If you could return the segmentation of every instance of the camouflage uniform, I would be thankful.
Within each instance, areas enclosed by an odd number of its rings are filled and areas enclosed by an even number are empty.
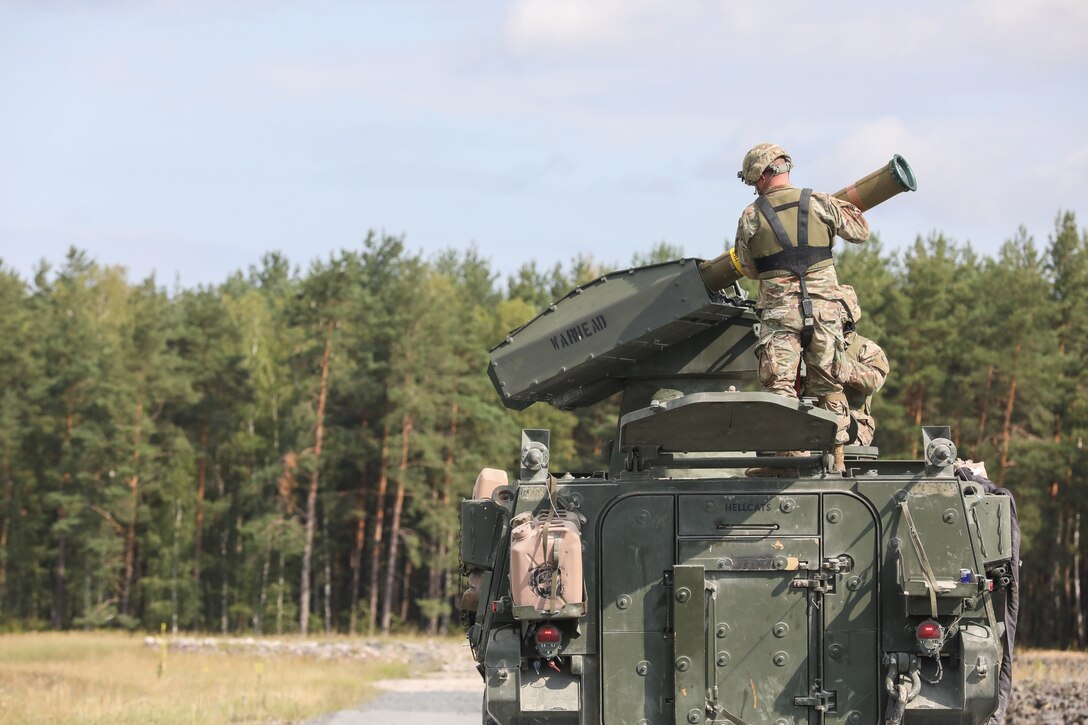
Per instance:
[[[801,286],[798,277],[788,273],[762,278],[748,244],[760,230],[763,218],[755,203],[742,212],[738,225],[735,246],[737,260],[744,275],[759,280],[759,296],[756,307],[760,314],[761,326],[757,349],[760,379],[766,391],[797,399],[797,376],[802,357],[801,338],[803,323],[801,308]],[[822,407],[838,415],[839,427],[836,443],[847,443],[848,407],[843,395],[842,377],[846,346],[843,336],[844,311],[837,276],[830,259],[809,268],[804,280],[813,303],[814,335],[803,355],[806,366],[808,392],[820,398]],[[837,235],[853,243],[865,242],[869,234],[868,224],[856,206],[820,192],[812,192],[809,202],[810,222],[822,222],[831,236]],[[769,189],[765,197],[774,205],[777,194],[787,198],[800,192],[796,187],[787,185]]]
[[[883,385],[889,372],[889,362],[883,349],[873,341],[852,331],[845,334],[846,354],[844,361],[842,380],[850,409],[849,442],[860,446],[871,446],[875,432],[875,420],[872,415],[871,403],[872,397]]]
[[[849,442],[860,446],[871,446],[875,433],[875,420],[872,415],[872,396],[883,386],[890,369],[886,354],[878,344],[856,332],[855,325],[862,315],[854,288],[849,285],[842,285],[839,290],[841,303],[845,313],[844,336],[846,351],[842,369],[842,380],[850,409]]]

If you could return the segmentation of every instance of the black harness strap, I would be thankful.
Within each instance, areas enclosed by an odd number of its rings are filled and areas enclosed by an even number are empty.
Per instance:
[[[757,198],[756,205],[767,220],[782,250],[773,254],[753,260],[759,273],[781,269],[786,270],[799,277],[803,277],[811,266],[825,260],[832,259],[831,247],[810,247],[808,231],[811,189],[803,189],[799,200],[772,207],[768,199],[763,196]],[[798,207],[797,241],[796,246],[779,218],[777,212]]]
[[[754,260],[757,271],[761,273],[769,271],[783,269],[801,277],[813,265],[818,262],[834,258],[830,247],[807,247],[783,250],[774,254]]]
[[[806,351],[814,335],[814,317],[813,304],[808,292],[804,275],[799,275],[799,280],[802,298],[801,301],[801,309],[803,317],[803,324],[800,336],[800,341],[802,352]]]
[[[802,351],[806,350],[814,335],[814,319],[813,304],[808,292],[805,277],[808,270],[815,263],[832,257],[831,247],[810,247],[808,243],[808,223],[812,190],[807,188],[802,190],[800,200],[773,207],[764,195],[757,196],[756,205],[771,227],[782,249],[777,253],[755,260],[758,273],[778,269],[785,269],[797,277],[800,283],[803,324],[800,336]],[[776,212],[788,209],[798,206],[797,243],[795,247]]]
[[[781,221],[776,212],[776,208],[772,207],[768,199],[761,194],[756,200],[756,204],[762,214],[768,221],[780,245],[784,250],[792,248],[793,244]]]
[[[808,226],[810,205],[810,201],[812,190],[805,187],[802,191],[799,202],[798,219],[798,237],[797,244],[798,248],[808,248]]]
[[[838,301],[844,309],[846,319],[843,324],[843,331],[845,335],[856,330],[856,322],[853,318],[849,306],[845,300],[839,299]]]

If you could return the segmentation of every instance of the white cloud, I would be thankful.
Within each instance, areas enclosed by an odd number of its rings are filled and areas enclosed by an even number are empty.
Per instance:
[[[604,0],[600,2],[584,2],[580,0],[518,0],[511,9],[508,19],[507,32],[515,47],[530,48],[546,45],[568,46],[600,41],[621,36],[625,9],[625,3],[615,0]]]
[[[907,123],[898,117],[886,116],[862,122],[835,145],[834,162],[836,167],[856,174],[858,178],[888,161],[893,153],[900,153],[912,164],[925,163],[938,154],[932,142],[911,129]]]
[[[1081,185],[1088,184],[1088,146],[1082,146],[1068,154],[1058,173],[1064,173],[1076,180]]]
[[[1015,57],[1031,64],[1076,61],[1083,65],[1088,59],[1085,43],[1085,33],[1088,29],[1088,3],[1078,0],[972,0],[964,12],[958,15],[958,27],[978,27],[984,40],[990,40],[988,50]]]
[[[742,2],[699,2],[692,0],[515,0],[509,6],[504,29],[508,46],[517,53],[570,53],[622,63],[656,62],[681,63],[697,59],[740,66],[763,63],[779,54],[798,67],[829,74],[828,80],[849,81],[876,68],[928,68],[947,71],[952,63],[972,66],[983,57],[990,66],[1026,65],[1034,68],[1072,62],[1083,65],[1088,59],[1083,36],[1088,27],[1088,4],[1080,0],[968,0],[898,4],[855,2],[840,3],[833,8],[789,0],[759,6]]]

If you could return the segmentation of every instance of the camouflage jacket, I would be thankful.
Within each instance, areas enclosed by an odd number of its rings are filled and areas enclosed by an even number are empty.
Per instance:
[[[811,214],[825,223],[835,234],[852,243],[861,243],[869,238],[869,225],[855,205],[835,198],[826,193],[813,191],[810,204]],[[744,209],[739,220],[735,242],[738,263],[745,276],[756,279],[758,275],[748,244],[759,228],[761,217],[754,203]],[[760,280],[760,293],[757,308],[761,309],[786,304],[793,304],[800,295],[799,281],[789,276]],[[834,267],[810,271],[806,276],[806,282],[811,297],[815,299],[839,300],[838,283]],[[773,202],[774,194],[784,190],[797,188],[790,185],[769,190],[767,197]]]
[[[842,374],[844,387],[849,397],[855,397],[850,393],[861,393],[862,398],[869,397],[882,387],[890,370],[890,366],[884,350],[875,342],[856,333],[848,334],[846,341],[847,349]]]

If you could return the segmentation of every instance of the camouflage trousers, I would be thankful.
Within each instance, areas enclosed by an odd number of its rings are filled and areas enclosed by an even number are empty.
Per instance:
[[[882,388],[890,371],[890,366],[885,352],[878,344],[854,331],[845,334],[846,352],[842,373],[842,381],[850,410],[851,424],[850,429],[851,441],[863,446],[871,446],[875,435],[875,420],[872,414],[872,396]]]
[[[849,423],[849,413],[841,382],[845,353],[845,344],[843,336],[843,307],[838,301],[813,298],[814,332],[811,342],[802,355],[801,334],[803,324],[799,295],[788,295],[761,309],[761,327],[756,351],[759,365],[758,374],[765,391],[797,399],[797,387],[800,364],[803,356],[806,368],[805,394],[818,397],[821,406],[838,417],[837,443],[846,443]]]
[[[875,418],[864,409],[856,409],[852,406],[849,411],[849,415],[851,420],[848,431],[849,442],[854,445],[865,446],[871,446],[875,435]]]

